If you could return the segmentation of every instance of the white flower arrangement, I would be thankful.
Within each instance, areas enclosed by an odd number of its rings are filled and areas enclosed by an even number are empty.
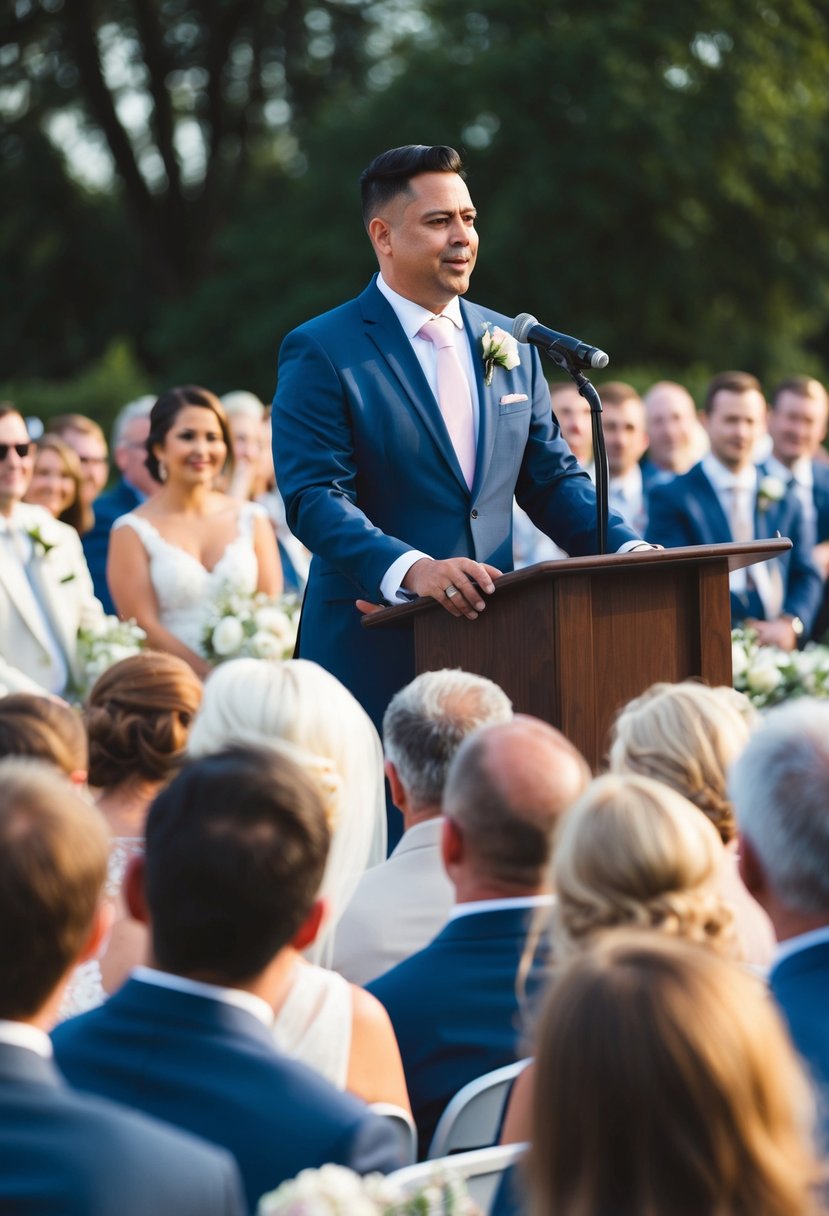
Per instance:
[[[485,385],[491,386],[494,373],[496,367],[501,367],[508,371],[518,367],[521,361],[517,341],[513,336],[498,326],[491,326],[488,322],[483,325],[482,350],[485,368]]]
[[[757,494],[757,505],[760,512],[765,512],[774,504],[782,500],[786,493],[786,486],[782,480],[772,475],[765,475],[759,482]]]
[[[318,1169],[305,1169],[294,1179],[286,1181],[260,1199],[256,1216],[474,1216],[478,1212],[461,1180],[442,1176],[437,1169],[429,1182],[414,1195],[404,1196],[389,1179],[379,1174],[360,1176],[348,1168],[328,1163]]]
[[[208,606],[201,639],[202,653],[213,665],[233,658],[248,657],[263,659],[286,659],[292,657],[296,642],[299,611],[299,601],[295,596],[269,597],[260,592],[250,595],[241,593],[228,587]]]
[[[756,708],[763,709],[800,696],[829,698],[829,647],[810,642],[803,651],[787,652],[773,646],[760,646],[755,631],[739,628],[732,631],[732,667],[734,688],[746,694]]]
[[[76,691],[79,698],[85,697],[92,686],[101,674],[116,663],[137,653],[145,646],[146,634],[133,619],[123,621],[112,615],[102,615],[82,621],[77,634],[77,664],[82,676]]]

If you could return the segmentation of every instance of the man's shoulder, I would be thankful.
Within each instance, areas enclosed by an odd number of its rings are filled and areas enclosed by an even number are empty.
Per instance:
[[[140,498],[128,484],[122,480],[97,498],[93,505],[96,526],[102,524],[111,525],[115,518],[134,509],[140,502]]]
[[[687,472],[655,480],[652,484],[650,491],[652,500],[678,503],[695,496],[699,491],[700,487],[705,485],[710,486],[710,482],[704,470],[702,461],[693,466]]]
[[[286,337],[285,342],[300,339],[310,339],[323,343],[332,338],[341,338],[345,327],[351,328],[361,320],[367,307],[385,305],[384,299],[371,281],[360,295],[309,319],[292,329]]]

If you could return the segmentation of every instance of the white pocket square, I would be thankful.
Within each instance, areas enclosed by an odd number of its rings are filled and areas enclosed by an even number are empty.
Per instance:
[[[529,400],[527,394],[513,393],[505,395],[500,398],[499,404],[503,405],[522,402]]]

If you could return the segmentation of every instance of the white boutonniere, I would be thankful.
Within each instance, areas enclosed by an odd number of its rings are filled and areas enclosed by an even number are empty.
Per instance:
[[[761,479],[758,487],[757,500],[758,509],[762,512],[766,511],[773,505],[782,500],[786,492],[786,487],[780,479],[770,475],[766,475]]]
[[[518,344],[515,338],[500,327],[484,323],[484,333],[482,339],[482,351],[485,369],[485,385],[491,386],[495,368],[502,367],[508,371],[520,366],[520,356],[518,350]]]
[[[43,537],[39,524],[26,529],[26,534],[29,538],[31,542],[34,555],[38,557],[44,558],[48,555],[50,551],[56,547],[55,542],[50,542]]]

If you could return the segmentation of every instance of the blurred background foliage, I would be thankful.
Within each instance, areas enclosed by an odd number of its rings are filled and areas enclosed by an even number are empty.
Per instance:
[[[765,381],[796,371],[826,376],[829,360],[829,13],[825,0],[680,0],[665,6],[638,0],[583,0],[578,9],[557,0],[181,0],[11,0],[0,20],[0,242],[6,307],[0,333],[0,393],[33,414],[78,408],[105,421],[130,396],[187,381],[272,395],[279,342],[292,325],[359,292],[374,268],[359,217],[357,177],[376,152],[404,142],[447,142],[464,150],[483,245],[470,296],[512,313],[528,311],[611,352],[613,373],[642,388],[662,375],[684,380],[698,397],[709,373],[729,366],[753,371]]]

